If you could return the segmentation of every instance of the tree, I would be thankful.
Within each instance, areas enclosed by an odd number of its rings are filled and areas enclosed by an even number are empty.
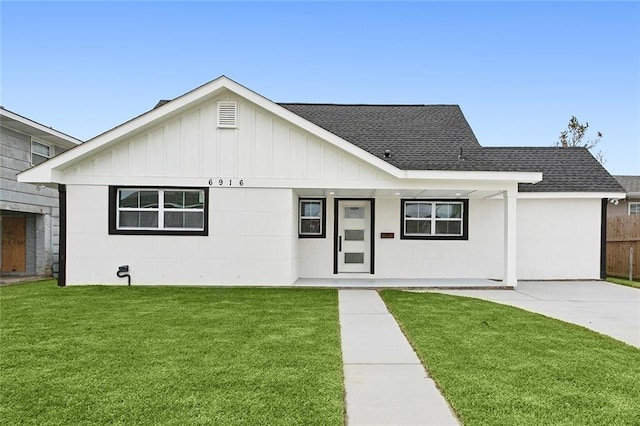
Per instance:
[[[590,150],[598,144],[603,136],[601,132],[597,131],[595,139],[588,139],[584,140],[589,126],[588,122],[580,123],[576,117],[572,116],[568,124],[567,129],[561,132],[558,141],[556,142],[556,146],[563,147],[584,147]],[[598,151],[594,156],[603,166],[606,161],[602,152],[603,151]]]

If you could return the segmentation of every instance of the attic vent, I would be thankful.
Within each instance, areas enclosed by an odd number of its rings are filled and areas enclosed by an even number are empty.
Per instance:
[[[217,128],[237,128],[237,101],[218,101],[218,119]]]

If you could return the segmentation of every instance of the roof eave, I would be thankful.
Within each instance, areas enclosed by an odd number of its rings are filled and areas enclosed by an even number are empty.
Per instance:
[[[494,181],[509,181],[519,183],[525,183],[534,184],[543,180],[542,172],[522,172],[500,171],[445,171],[423,170],[407,170],[402,177],[407,179],[441,180]]]
[[[525,199],[538,199],[542,198],[549,199],[620,199],[625,199],[625,193],[621,192],[548,192],[541,191],[539,192],[519,192],[518,198]]]
[[[82,141],[78,139],[57,130],[34,121],[4,108],[5,107],[0,107],[0,121],[9,128],[13,128],[11,123],[19,123],[19,128],[13,129],[21,133],[29,134],[31,137],[33,133],[44,133],[53,139],[53,143],[67,149],[72,148],[82,143]],[[34,137],[38,140],[38,135]]]

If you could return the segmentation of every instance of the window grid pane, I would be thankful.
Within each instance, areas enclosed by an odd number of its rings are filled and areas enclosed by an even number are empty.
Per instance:
[[[463,219],[463,204],[460,202],[453,202],[449,203],[445,202],[411,201],[406,201],[404,205],[404,234],[410,236],[449,236],[454,235],[456,236],[463,235],[462,223]]]
[[[33,153],[32,154],[32,160],[31,162],[33,166],[38,165],[48,160],[48,157],[46,157]]]
[[[50,147],[46,145],[36,142],[32,142],[32,152],[33,154],[37,154],[45,157],[48,158],[50,157]]]
[[[321,216],[321,203],[316,201],[302,201],[301,204],[301,216],[305,218],[311,217],[318,218]]]
[[[138,189],[119,189],[118,194],[118,221],[117,228],[122,229],[155,229],[204,230],[204,190],[160,190]],[[187,206],[187,202],[192,203]]]
[[[300,200],[299,209],[299,235],[308,235],[321,236],[323,233],[322,224],[323,220],[322,216],[324,200]]]

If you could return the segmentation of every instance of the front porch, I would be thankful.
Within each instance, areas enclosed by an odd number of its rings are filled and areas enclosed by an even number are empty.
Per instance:
[[[330,279],[316,278],[300,278],[292,284],[293,287],[318,288],[377,288],[430,289],[502,289],[509,290],[515,287],[507,285],[502,281],[478,278],[429,278],[411,279],[407,278],[401,279],[377,278],[334,278]]]

